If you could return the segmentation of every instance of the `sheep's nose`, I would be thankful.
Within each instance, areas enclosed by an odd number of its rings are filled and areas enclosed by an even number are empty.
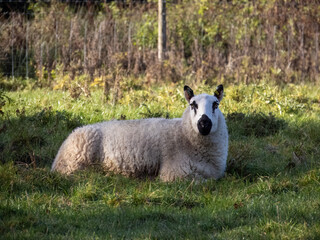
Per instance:
[[[200,134],[204,135],[208,135],[210,132],[212,127],[212,123],[210,119],[209,119],[207,115],[203,114],[199,120],[198,121],[197,126],[200,133]]]

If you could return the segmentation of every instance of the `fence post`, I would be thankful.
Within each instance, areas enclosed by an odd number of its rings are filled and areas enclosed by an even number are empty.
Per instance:
[[[58,20],[56,19],[56,15],[55,18],[55,51],[54,55],[55,53],[54,60],[55,66],[55,70],[57,69],[58,57],[57,40],[58,42],[58,29],[59,25],[58,24]]]
[[[14,40],[13,35],[13,20],[11,20],[11,56],[12,60],[11,58],[12,64],[12,77],[14,80],[14,52],[13,43],[14,42],[13,38]]]
[[[164,60],[166,47],[166,0],[158,0],[158,59],[160,63]]]
[[[85,20],[85,25],[84,40],[84,47],[83,51],[84,57],[83,61],[84,65],[84,72],[87,73],[87,55],[86,51],[87,52],[86,48],[87,40],[87,20]]]
[[[128,29],[128,49],[127,53],[128,63],[128,69],[130,72],[131,66],[131,53],[132,55],[131,46],[131,20],[130,18]]]
[[[39,74],[40,76],[39,77],[41,82],[43,79],[43,74],[44,76],[43,71],[43,48],[44,44],[43,39],[43,12],[41,15],[41,29],[40,44],[40,69]]]
[[[316,28],[315,39],[315,65],[314,63],[315,67],[315,72],[317,78],[319,70],[318,60],[319,44],[319,27],[318,24]]]
[[[29,75],[28,68],[28,42],[29,28],[28,19],[26,19],[26,25],[27,23],[26,28],[26,79],[28,79],[28,73]]]

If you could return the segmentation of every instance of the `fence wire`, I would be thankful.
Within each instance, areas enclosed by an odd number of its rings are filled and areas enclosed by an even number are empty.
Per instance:
[[[69,74],[73,77],[77,75],[88,74],[92,78],[114,71],[138,74],[153,74],[157,61],[157,1],[68,1],[33,3],[17,6],[18,1],[0,1],[0,74],[15,78],[19,77],[52,80],[58,75]],[[299,6],[289,3],[268,5],[269,9],[263,9],[263,1],[233,4],[228,1],[168,1],[166,69],[171,79],[180,79],[187,75],[198,79],[227,78],[239,81],[248,81],[261,78],[266,75],[283,81],[310,80],[318,79],[319,69],[319,25],[320,13],[312,10],[313,5],[304,4],[304,8],[310,8],[304,13]]]

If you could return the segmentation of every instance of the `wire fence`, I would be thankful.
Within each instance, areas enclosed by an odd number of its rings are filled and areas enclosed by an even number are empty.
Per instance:
[[[0,15],[0,74],[10,77],[34,78],[50,82],[58,76],[70,75],[72,80],[76,75],[87,74],[92,79],[112,71],[156,76],[157,68],[157,2],[139,1],[113,1],[109,3],[89,1],[63,1],[50,4],[43,3],[26,6],[15,11],[6,11],[3,6]],[[312,10],[312,4],[307,12],[303,12],[295,5],[275,5],[266,10],[261,9],[262,4],[254,3],[233,5],[226,1],[214,1],[205,5],[191,1],[169,1],[167,21],[167,45],[165,71],[169,79],[176,80],[188,76],[198,79],[227,78],[236,81],[251,81],[268,76],[285,82],[308,80],[314,81],[319,78],[319,13]]]
[[[6,76],[31,78],[40,77],[50,78],[54,71],[62,67],[62,71],[81,72],[87,72],[92,75],[95,70],[103,67],[110,67],[115,65],[119,62],[127,61],[127,68],[132,70],[133,56],[133,50],[138,40],[144,42],[144,33],[137,39],[132,36],[138,32],[137,27],[134,21],[141,21],[141,17],[136,14],[143,10],[138,10],[132,13],[130,11],[121,9],[127,1],[115,1],[117,5],[91,5],[89,10],[80,3],[87,2],[91,3],[93,1],[66,1],[76,3],[72,8],[69,8],[67,13],[63,11],[64,6],[60,3],[36,13],[30,13],[25,7],[24,11],[14,12],[1,12],[0,17],[2,23],[0,28],[1,32],[1,44],[0,55],[1,73]],[[153,11],[152,15],[155,15],[154,4],[149,4],[143,8]],[[134,1],[142,4],[147,1]],[[97,17],[102,11],[103,15]],[[142,50],[144,54],[145,45]],[[154,25],[149,27],[153,29]]]

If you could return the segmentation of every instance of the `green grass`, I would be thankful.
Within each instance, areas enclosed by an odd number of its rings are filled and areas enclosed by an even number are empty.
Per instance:
[[[196,183],[191,180],[164,183],[157,180],[130,179],[116,175],[106,176],[102,171],[91,169],[66,177],[49,171],[53,159],[64,138],[77,126],[109,119],[128,119],[148,117],[180,117],[186,107],[181,84],[160,86],[152,89],[129,90],[124,92],[118,104],[113,105],[102,101],[102,92],[98,90],[92,92],[92,97],[72,99],[67,92],[46,90],[31,90],[15,92],[5,92],[5,106],[1,109],[4,113],[0,118],[0,239],[320,239],[320,91],[317,86],[309,84],[280,86],[262,83],[257,85],[225,86],[226,95],[220,107],[226,117],[230,135],[230,144],[226,176],[222,180]],[[213,88],[203,85],[194,87],[195,93],[213,92]]]

